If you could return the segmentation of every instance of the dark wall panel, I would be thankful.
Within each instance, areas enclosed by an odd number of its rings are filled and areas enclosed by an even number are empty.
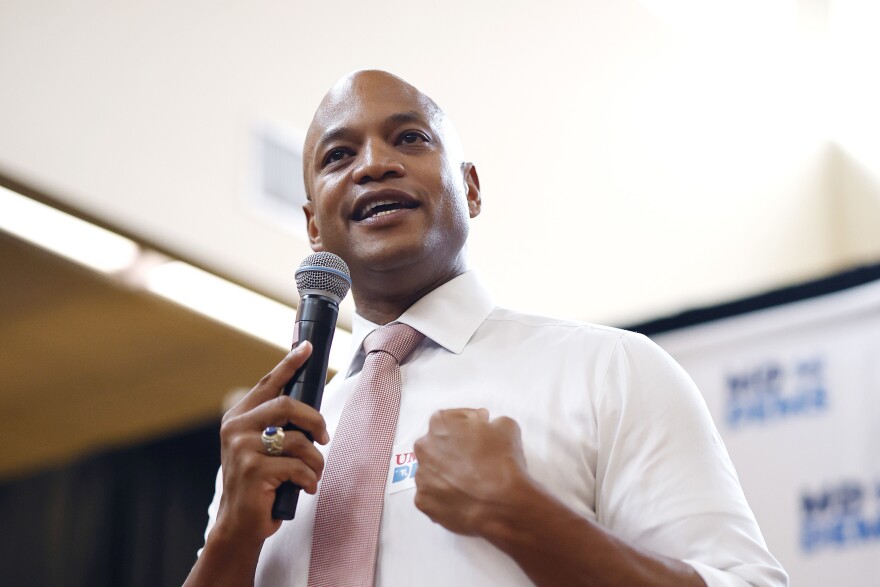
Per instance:
[[[213,494],[215,476],[219,463],[218,423],[144,445],[106,453],[55,469],[7,482],[0,487],[0,584],[16,587],[172,586],[181,584],[195,560],[196,551],[202,544],[208,505]]]

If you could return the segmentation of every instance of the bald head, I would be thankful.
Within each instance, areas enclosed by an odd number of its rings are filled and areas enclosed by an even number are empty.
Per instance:
[[[382,70],[359,70],[341,77],[325,95],[316,111],[309,129],[307,140],[318,128],[329,125],[344,112],[356,103],[362,103],[371,96],[378,93],[392,92],[405,97],[420,105],[426,114],[432,118],[445,116],[441,108],[429,97],[400,77]]]
[[[407,117],[423,119],[432,128],[444,147],[450,160],[460,165],[464,163],[463,151],[457,132],[445,112],[428,96],[398,76],[379,70],[359,70],[346,75],[339,79],[323,98],[307,131],[304,147],[304,179],[307,197],[312,199],[314,170],[323,156],[322,148],[332,143],[341,136],[355,132],[357,124],[370,116],[388,114],[390,110],[398,109],[392,115],[401,121]]]

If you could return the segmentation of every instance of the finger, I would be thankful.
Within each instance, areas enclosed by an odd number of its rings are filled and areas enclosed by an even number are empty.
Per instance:
[[[428,430],[429,434],[438,434],[457,428],[463,423],[467,423],[473,421],[477,416],[476,410],[469,408],[454,408],[435,411],[429,419]]]
[[[284,437],[282,455],[289,458],[295,458],[300,460],[320,478],[324,467],[324,458],[322,454],[306,437],[302,432],[296,431],[287,431]]]
[[[239,418],[238,426],[243,429],[252,430],[262,430],[269,426],[284,426],[289,423],[306,432],[316,441],[322,444],[326,444],[330,441],[323,416],[313,407],[285,395],[281,395],[272,400],[264,402]]]
[[[269,426],[284,427],[289,423],[309,434],[313,439],[321,444],[327,444],[330,439],[323,416],[314,408],[304,403],[285,395],[280,395],[255,407],[246,413],[235,415],[229,413],[224,417],[220,430],[221,439],[225,444],[239,438],[252,438],[254,434],[258,434]]]
[[[506,416],[502,416],[492,420],[491,425],[502,431],[506,436],[519,439],[521,435],[521,430],[519,424],[514,420]]]
[[[488,422],[490,414],[487,408],[454,408],[452,409],[442,410],[439,412],[442,416],[457,420],[470,420],[477,419]]]
[[[276,458],[280,457],[300,460],[320,477],[324,466],[324,457],[304,433],[296,430],[285,431],[280,454],[270,454],[259,434],[238,435],[236,450],[240,453],[255,452],[261,455]]]
[[[282,445],[282,451],[280,455],[270,455],[267,448],[258,433],[244,434],[238,434],[232,441],[227,455],[233,452],[238,455],[234,460],[239,463],[243,463],[243,471],[251,470],[245,476],[260,475],[260,468],[266,466],[267,459],[290,461],[295,460],[301,461],[303,465],[312,470],[317,478],[321,477],[324,466],[324,458],[320,451],[299,431],[291,431],[285,433]],[[224,471],[231,468],[224,462]]]
[[[318,474],[299,459],[293,459],[282,457],[266,457],[261,465],[268,481],[275,490],[283,481],[289,481],[299,486],[308,493],[312,494],[316,492],[319,478]]]
[[[488,422],[490,414],[487,408],[455,408],[454,409],[442,410],[437,413],[441,421],[445,420],[450,423],[465,422],[472,422],[475,420],[484,422]]]
[[[292,432],[289,440],[286,433],[281,455],[269,455],[260,438],[256,435],[240,435],[235,439],[237,457],[231,461],[223,463],[224,484],[227,478],[262,480],[274,489],[283,481],[289,480],[297,484],[315,482],[322,477],[324,462],[323,456],[312,444],[307,441],[302,433]],[[305,474],[306,469],[309,473]]]
[[[227,413],[230,417],[246,412],[271,399],[278,396],[284,386],[311,355],[312,349],[311,342],[303,341],[292,350],[246,394],[244,398]]]

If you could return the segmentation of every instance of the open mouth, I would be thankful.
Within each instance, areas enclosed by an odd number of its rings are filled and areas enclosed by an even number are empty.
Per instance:
[[[413,202],[394,199],[382,199],[369,202],[355,210],[352,218],[356,221],[360,221],[392,214],[400,210],[416,208],[417,204]]]

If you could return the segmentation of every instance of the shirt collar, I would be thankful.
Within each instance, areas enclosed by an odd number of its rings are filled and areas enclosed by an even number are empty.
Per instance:
[[[401,315],[396,321],[411,326],[442,347],[455,354],[461,354],[467,343],[495,306],[490,294],[473,271],[468,271],[447,282],[421,298]],[[351,359],[347,375],[350,376],[361,368],[363,360],[362,344],[365,337],[380,326],[371,322],[356,313],[353,319],[353,327],[350,353]]]

